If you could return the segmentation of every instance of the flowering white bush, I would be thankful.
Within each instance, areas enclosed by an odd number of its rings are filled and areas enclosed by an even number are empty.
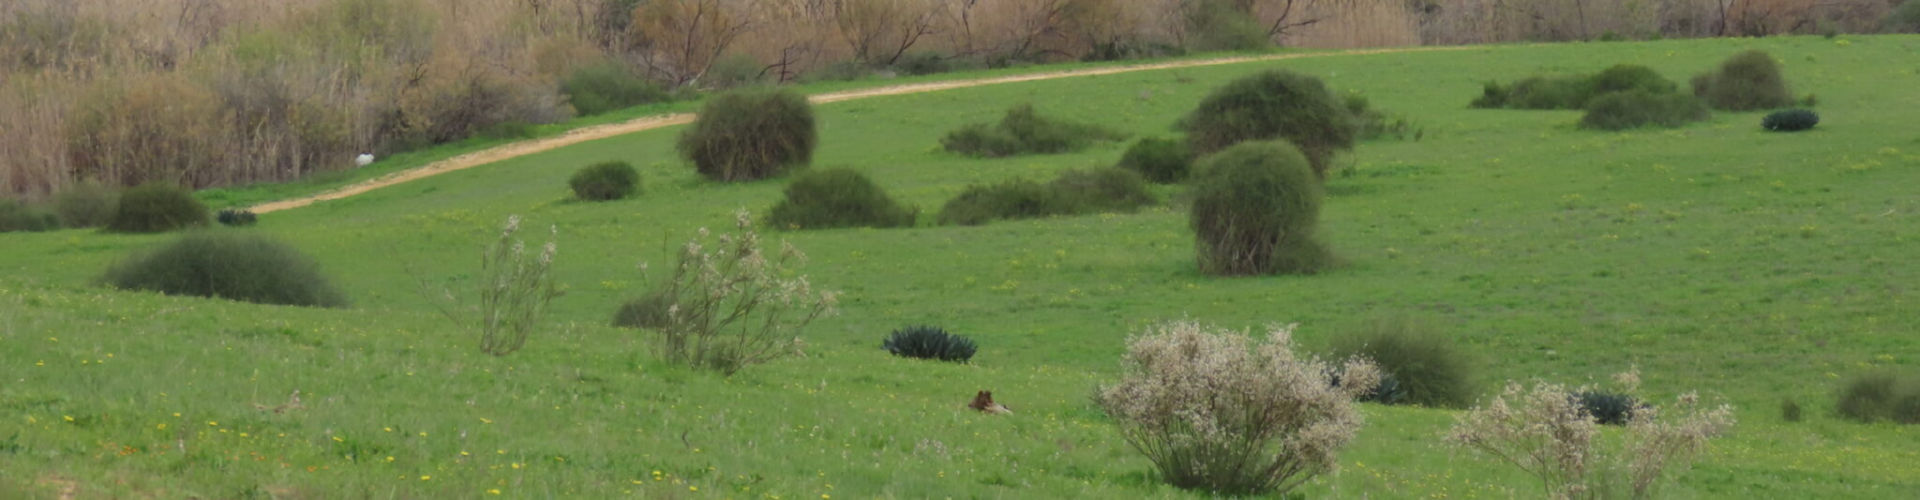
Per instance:
[[[557,251],[557,244],[551,240],[546,243],[537,257],[529,255],[523,241],[514,237],[522,222],[519,215],[510,215],[498,239],[483,251],[477,294],[477,304],[466,308],[461,305],[462,300],[449,285],[440,289],[442,313],[458,325],[476,327],[481,333],[481,351],[497,356],[504,356],[522,348],[546,311],[552,299],[561,295],[554,284],[551,271]],[[550,238],[557,235],[557,227],[550,227]]]
[[[713,236],[705,227],[699,230],[700,237],[683,246],[672,275],[653,292],[668,304],[666,324],[660,330],[660,354],[669,361],[715,370],[730,375],[749,365],[766,362],[798,351],[801,341],[797,333],[809,322],[833,311],[837,294],[829,291],[815,291],[807,278],[796,271],[806,258],[798,249],[783,241],[781,253],[771,258],[763,253],[750,214],[743,210],[736,213],[737,232]]]
[[[1096,401],[1118,422],[1127,441],[1153,462],[1167,482],[1179,487],[1228,494],[1286,492],[1318,474],[1335,468],[1338,450],[1349,442],[1362,424],[1353,399],[1373,389],[1380,375],[1370,361],[1347,359],[1336,374],[1333,363],[1297,356],[1291,348],[1292,325],[1270,329],[1265,342],[1253,342],[1246,333],[1223,329],[1209,330],[1192,321],[1159,324],[1129,341],[1124,380],[1100,390]]]

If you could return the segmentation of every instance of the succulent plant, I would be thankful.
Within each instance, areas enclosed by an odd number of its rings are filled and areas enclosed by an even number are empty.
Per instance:
[[[967,362],[976,353],[976,346],[973,341],[963,336],[951,334],[938,327],[928,326],[909,326],[893,331],[881,346],[890,353],[898,356],[956,362]]]

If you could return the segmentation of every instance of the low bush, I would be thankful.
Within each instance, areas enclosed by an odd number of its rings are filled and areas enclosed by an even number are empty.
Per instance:
[[[669,306],[666,325],[656,329],[659,355],[669,362],[731,375],[749,366],[795,354],[801,346],[800,333],[805,326],[822,315],[831,313],[837,301],[836,292],[815,290],[806,276],[798,271],[806,256],[789,243],[773,253],[764,251],[750,214],[743,210],[736,213],[736,233],[714,235],[702,228],[699,237],[682,246],[671,274],[653,290]]]
[[[1619,64],[1592,75],[1533,76],[1519,80],[1510,85],[1502,85],[1496,81],[1484,84],[1483,94],[1469,105],[1476,108],[1545,109],[1586,109],[1598,96],[1618,92],[1641,91],[1658,95],[1678,92],[1678,85],[1648,67],[1635,65]]]
[[[1709,116],[1706,106],[1696,98],[1682,94],[1674,93],[1659,94],[1644,90],[1631,90],[1600,95],[1590,101],[1579,125],[1583,128],[1614,131],[1645,127],[1678,127],[1692,122],[1706,120]]]
[[[53,204],[62,224],[71,228],[86,228],[106,225],[114,215],[117,209],[119,195],[115,190],[97,182],[88,181],[68,185],[55,194]]]
[[[1656,94],[1670,94],[1678,91],[1678,85],[1652,69],[1644,66],[1625,64],[1619,64],[1605,69],[1591,77],[1592,92],[1595,97],[1612,92],[1643,91]]]
[[[580,116],[590,116],[640,105],[671,100],[671,95],[659,86],[636,74],[623,65],[614,62],[587,66],[574,70],[560,85],[560,89]]]
[[[804,166],[810,162],[818,141],[814,112],[805,97],[789,90],[765,89],[744,89],[720,94],[709,99],[696,120],[681,136],[677,145],[682,156],[692,162],[700,173],[711,180],[730,182],[764,179],[791,167]]]
[[[345,307],[346,297],[327,280],[315,261],[292,247],[258,234],[220,231],[191,232],[153,251],[136,254],[112,266],[101,279],[106,285],[121,289],[154,291],[166,294],[211,297],[263,304],[323,307]]]
[[[1574,393],[1571,397],[1581,411],[1599,424],[1622,426],[1630,422],[1641,405],[1635,398],[1627,394],[1594,390],[1585,390]]]
[[[1863,422],[1890,421],[1903,424],[1920,424],[1920,377],[1881,371],[1875,371],[1853,375],[1843,384],[1837,398],[1836,409],[1839,415],[1848,419]]]
[[[1331,265],[1334,259],[1316,237],[1323,188],[1299,150],[1283,141],[1246,142],[1200,160],[1197,169],[1190,220],[1196,235],[1199,268],[1203,273],[1217,275],[1311,274]]]
[[[227,226],[251,226],[257,223],[257,215],[249,210],[232,208],[223,209],[217,213],[215,219],[220,223]]]
[[[1335,152],[1353,149],[1358,131],[1355,120],[1347,114],[1344,103],[1333,95],[1318,78],[1281,70],[1269,70],[1238,79],[1213,91],[1181,122],[1180,127],[1188,132],[1189,145],[1196,156],[1211,154],[1245,141],[1284,139],[1304,153],[1313,174],[1322,180],[1331,166],[1331,159]]]
[[[954,61],[948,57],[937,52],[925,51],[908,52],[893,63],[892,68],[901,75],[916,76],[943,73],[953,71],[955,66]]]
[[[207,225],[210,217],[207,207],[194,198],[190,190],[175,185],[162,183],[148,183],[128,189],[121,194],[114,216],[108,222],[106,228],[111,231],[120,232],[150,233],[170,231],[190,227]]]
[[[949,333],[939,327],[925,326],[909,326],[893,331],[883,342],[882,348],[895,356],[965,363],[976,353],[977,348],[974,342],[966,337]]]
[[[1363,141],[1389,138],[1400,140],[1411,138],[1417,140],[1423,135],[1423,131],[1416,129],[1410,121],[1403,117],[1389,115],[1385,112],[1371,107],[1370,101],[1363,95],[1356,93],[1349,93],[1344,100],[1344,106],[1356,124],[1356,138]]]
[[[1538,76],[1522,79],[1513,84],[1504,107],[1516,109],[1580,109],[1593,94],[1593,85],[1590,77],[1585,75],[1572,75],[1570,76]]]
[[[1886,31],[1896,33],[1920,33],[1920,1],[1910,0],[1905,0],[1884,18],[1883,26]]]
[[[946,151],[978,157],[1001,157],[1025,154],[1054,154],[1078,151],[1097,141],[1122,139],[1123,135],[1095,125],[1064,121],[1040,115],[1031,104],[1022,104],[1009,109],[1000,121],[994,125],[970,124],[949,133],[941,142]]]
[[[939,223],[947,225],[977,225],[998,219],[1013,219],[1034,218],[1076,213],[1079,209],[1057,195],[1055,191],[1042,184],[1024,179],[1016,179],[989,185],[971,185],[944,205],[939,216]]]
[[[1779,108],[1794,105],[1794,100],[1777,63],[1770,54],[1762,51],[1752,50],[1730,57],[1716,70],[1698,75],[1691,81],[1695,95],[1705,100],[1712,108],[1730,111],[1746,111]]]
[[[1129,339],[1121,382],[1099,388],[1095,401],[1114,419],[1128,443],[1148,457],[1167,484],[1217,495],[1271,494],[1284,499],[1289,491],[1336,465],[1339,451],[1354,437],[1362,422],[1353,399],[1373,388],[1379,372],[1365,360],[1349,359],[1338,365],[1292,352],[1292,326],[1270,330],[1263,343],[1244,332],[1207,328],[1191,321],[1156,325]]]
[[[576,172],[569,180],[569,186],[578,199],[592,201],[603,201],[623,199],[634,194],[640,190],[640,174],[628,163],[621,161],[608,161],[587,166]]]
[[[1144,138],[1137,141],[1124,153],[1117,166],[1139,173],[1146,180],[1160,184],[1177,183],[1183,181],[1188,177],[1193,161],[1192,153],[1183,139]]]
[[[1335,337],[1331,352],[1334,358],[1360,357],[1371,360],[1382,371],[1382,382],[1379,388],[1365,395],[1364,400],[1385,404],[1401,404],[1445,408],[1462,408],[1471,403],[1476,394],[1473,384],[1473,363],[1448,340],[1423,323],[1412,318],[1399,316],[1371,318]]]
[[[640,329],[661,329],[671,325],[670,309],[673,304],[672,298],[658,292],[649,294],[626,302],[616,311],[612,324],[617,327]]]
[[[785,198],[772,208],[768,221],[773,227],[792,229],[817,229],[851,227],[873,227],[878,228],[912,226],[918,209],[900,205],[862,173],[848,169],[823,169],[810,171],[796,177],[785,189]]]
[[[0,198],[0,233],[9,232],[37,232],[55,230],[60,228],[60,220],[55,213],[14,200]]]
[[[1246,51],[1259,50],[1274,47],[1266,27],[1251,14],[1237,7],[1233,0],[1201,0],[1196,2],[1187,2],[1183,12],[1186,31],[1190,36],[1186,41],[1188,48],[1199,52],[1222,51]]]
[[[1074,208],[1073,213],[1120,212],[1130,212],[1144,206],[1154,204],[1157,200],[1143,177],[1130,169],[1108,168],[1064,171],[1047,186],[1065,206]]]
[[[1772,112],[1764,117],[1762,121],[1762,127],[1766,130],[1780,132],[1793,132],[1811,129],[1819,123],[1819,116],[1813,111],[1802,109],[1791,109]]]
[[[698,84],[705,88],[714,89],[731,89],[742,88],[769,83],[769,68],[750,55],[736,52],[718,58],[700,77]]]

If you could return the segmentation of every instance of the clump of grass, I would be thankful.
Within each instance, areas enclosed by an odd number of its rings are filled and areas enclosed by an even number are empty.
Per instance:
[[[802,229],[819,229],[849,227],[873,227],[878,228],[911,226],[918,212],[916,208],[901,205],[888,196],[880,187],[860,172],[849,169],[823,169],[806,172],[794,179],[784,190],[785,198],[772,208],[768,220],[775,228]]]
[[[1334,264],[1333,256],[1316,237],[1323,189],[1300,150],[1281,140],[1242,143],[1219,153],[1202,159],[1198,166],[1199,175],[1194,182],[1190,221],[1196,237],[1197,264],[1202,273],[1226,276],[1285,274],[1312,274]]]
[[[628,163],[621,161],[609,161],[590,165],[579,170],[569,180],[569,186],[578,199],[592,201],[606,201],[622,199],[637,193],[640,189],[640,174]]]
[[[749,88],[731,91],[709,98],[695,122],[680,137],[677,147],[682,156],[692,162],[700,173],[711,180],[727,182],[749,181],[767,178],[789,168],[808,165],[818,141],[814,112],[805,97],[792,91],[762,88]]]
[[[1283,139],[1293,144],[1304,155],[1316,178],[1324,179],[1334,153],[1353,149],[1357,134],[1357,125],[1340,100],[1333,95],[1318,78],[1282,70],[1269,70],[1238,79],[1210,93],[1180,124],[1188,133],[1189,143],[1194,154],[1205,155],[1221,151],[1241,142]]]
[[[1008,110],[1001,120],[995,124],[970,124],[948,133],[940,142],[947,151],[978,157],[1002,157],[1027,154],[1055,154],[1082,150],[1095,141],[1118,140],[1124,136],[1120,133],[1094,125],[1066,121],[1040,115],[1031,104],[1020,104]]]
[[[1365,395],[1365,400],[1386,404],[1401,404],[1448,408],[1463,408],[1472,402],[1476,392],[1473,383],[1473,363],[1446,338],[1422,321],[1406,316],[1382,316],[1368,319],[1336,336],[1331,351],[1334,358],[1361,357],[1372,361],[1382,370],[1382,382],[1379,388]]]
[[[166,294],[211,297],[263,304],[327,307],[346,307],[346,297],[323,275],[317,262],[292,247],[259,234],[219,231],[197,231],[185,235],[155,250],[134,255],[112,266],[100,280],[107,285],[121,289],[154,291]]]
[[[1314,476],[1334,468],[1340,450],[1352,439],[1362,424],[1353,399],[1373,388],[1380,373],[1366,360],[1348,359],[1335,370],[1335,364],[1293,353],[1292,326],[1270,329],[1265,341],[1255,341],[1244,332],[1207,328],[1195,322],[1174,322],[1154,326],[1129,340],[1121,382],[1100,388],[1095,401],[1115,420],[1128,443],[1148,457],[1167,484],[1222,495],[1274,494],[1280,498]]]

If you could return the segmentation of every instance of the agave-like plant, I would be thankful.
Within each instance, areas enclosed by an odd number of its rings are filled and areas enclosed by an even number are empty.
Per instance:
[[[967,362],[975,353],[977,348],[974,342],[966,337],[949,333],[938,327],[928,326],[908,326],[894,331],[883,343],[882,348],[894,355],[899,356],[955,362]]]

